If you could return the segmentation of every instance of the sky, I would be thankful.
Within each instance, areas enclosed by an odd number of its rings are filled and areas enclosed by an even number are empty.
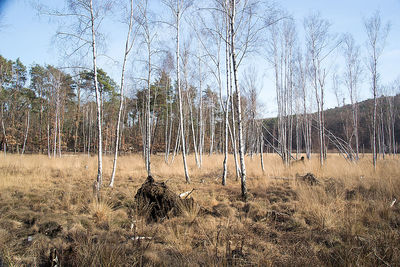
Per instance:
[[[365,50],[366,35],[362,19],[372,15],[378,9],[384,22],[390,21],[391,28],[379,68],[382,84],[388,84],[400,76],[400,69],[397,64],[400,60],[400,0],[288,0],[275,1],[288,11],[296,19],[299,36],[303,36],[303,18],[315,11],[319,11],[324,19],[328,19],[332,25],[331,29],[332,33],[342,34],[348,32],[352,34],[359,45]],[[40,17],[32,6],[29,0],[0,0],[0,55],[8,59],[15,60],[19,57],[27,67],[35,63],[44,65],[49,64],[57,66],[63,65],[63,60],[60,56],[54,42],[54,34],[57,29],[57,24],[45,17]],[[261,112],[263,117],[276,116],[275,90],[273,86],[273,78],[270,66],[256,61],[247,63],[247,65],[255,65],[262,80],[260,84],[260,103],[263,107]],[[122,58],[123,48],[123,40],[120,36],[121,29],[110,28],[106,27],[107,35],[113,42],[108,45],[107,54],[114,58]],[[104,60],[103,66],[115,80],[119,80],[117,66],[109,61]],[[336,107],[336,99],[328,87],[326,101],[328,107]],[[371,93],[366,82],[360,90],[360,99],[371,98]],[[342,62],[338,59],[334,67],[340,71]],[[40,0],[45,3],[62,3],[62,1],[55,2],[48,0]],[[158,0],[150,2],[154,5],[160,4]],[[344,94],[346,89],[342,88]]]
[[[29,2],[24,0],[0,0],[0,55],[8,59],[15,60],[19,57],[24,65],[29,66],[34,63],[41,64],[48,64],[57,65],[58,61],[57,51],[52,47],[52,39],[57,27],[53,24],[48,23],[48,20],[44,18],[39,18]]]

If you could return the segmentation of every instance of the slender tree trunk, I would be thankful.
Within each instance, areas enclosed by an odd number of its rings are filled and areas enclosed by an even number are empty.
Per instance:
[[[75,119],[75,128],[74,145],[74,152],[76,155],[78,148],[78,133],[79,129],[80,111],[80,87],[78,84],[77,91],[77,109]]]
[[[324,145],[322,129],[323,128],[322,117],[322,113],[320,108],[320,104],[318,102],[318,113],[317,111],[318,117],[319,134],[320,148],[320,166],[323,166],[324,164],[324,148],[323,143]]]
[[[296,158],[297,160],[300,152],[300,136],[301,132],[300,134],[299,121],[299,116],[297,111],[296,116]]]
[[[165,88],[165,104],[166,108],[165,123],[165,131],[164,135],[165,149],[165,153],[164,160],[167,165],[168,163],[169,150],[168,148],[169,144],[168,143],[168,126],[169,120],[168,115],[169,117],[168,100],[168,81],[167,84]]]
[[[322,133],[322,142],[323,156],[323,160],[324,162],[327,158],[327,150],[325,134],[325,122],[324,105],[324,88],[321,84],[321,115]]]
[[[148,67],[147,88],[147,102],[146,119],[147,117],[146,124],[146,147],[145,151],[146,159],[146,168],[148,176],[151,176],[151,163],[150,159],[151,149],[151,118],[151,86],[150,82],[151,78],[151,50],[150,43],[147,43],[148,49]]]
[[[228,144],[229,138],[228,134],[229,124],[229,112],[228,114],[229,106],[229,101],[230,97],[228,96],[227,96],[225,112],[225,126],[224,145],[224,156],[223,167],[222,184],[225,185],[226,185],[226,180],[228,169],[227,171],[228,152]]]
[[[39,120],[39,150],[41,155],[43,152],[43,148],[42,139],[43,139],[42,135],[43,113],[43,100],[42,91],[42,87],[40,87],[39,93],[40,103]]]
[[[50,143],[50,126],[48,121],[47,126],[47,147],[48,157],[51,158],[51,157],[50,150],[51,152]]]
[[[381,117],[380,115],[381,119],[381,136],[382,140],[381,141],[382,145],[382,149],[381,151],[382,155],[382,159],[386,158],[385,157],[385,137],[384,124],[383,109],[381,104]]]
[[[85,155],[86,151],[87,138],[86,133],[86,123],[87,123],[85,119],[85,115],[87,114],[85,106],[84,105],[82,112],[82,126],[81,130],[82,128],[83,145],[83,152]]]
[[[203,148],[204,140],[203,127],[204,129],[203,120],[203,101],[202,84],[202,80],[201,61],[199,57],[199,102],[199,150],[199,165],[201,169],[202,164]]]
[[[24,138],[23,147],[21,155],[23,155],[25,151],[27,138],[28,138],[28,134],[30,121],[30,110],[28,110],[27,115],[27,121],[25,134]]]
[[[372,142],[373,156],[373,162],[374,170],[376,170],[377,157],[376,148],[376,119],[377,105],[377,101],[376,97],[377,93],[376,84],[376,72],[374,71],[373,74],[373,97],[374,101],[373,118],[373,126],[372,124],[373,130],[372,128],[373,134]],[[373,69],[376,70],[376,60],[375,62],[375,69]]]
[[[222,185],[226,185],[226,180],[228,169],[227,171],[228,151],[228,141],[229,135],[228,137],[229,123],[229,112],[230,90],[229,68],[230,61],[229,58],[229,49],[228,42],[226,42],[225,45],[226,70],[226,93],[225,114],[225,118],[224,123],[225,121],[224,152],[223,170],[222,181]],[[225,34],[227,41],[229,37],[229,29],[228,25],[229,25],[228,17],[226,15],[226,21],[225,19],[226,25],[225,24],[226,29]]]
[[[392,137],[393,153],[393,158],[396,154],[396,148],[395,131],[395,120],[396,116],[395,115],[395,111],[392,110],[391,116],[392,115],[391,121],[392,133]],[[394,105],[394,96],[393,99],[392,105]],[[393,109],[393,106],[392,107]]]
[[[55,117],[54,126],[54,134],[53,151],[53,158],[56,158],[57,146],[57,141],[58,125],[58,104],[56,107]]]
[[[4,119],[4,103],[2,103],[1,106],[1,115],[2,129],[4,141],[3,144],[3,149],[4,157],[6,157],[7,151],[7,137],[5,128]]]
[[[210,109],[210,140],[209,155],[212,155],[213,151],[214,141],[214,133],[215,129],[214,124],[214,107],[212,103]]]
[[[101,109],[100,94],[98,85],[97,72],[97,56],[96,47],[95,24],[94,26],[95,19],[93,9],[93,5],[92,0],[90,0],[91,27],[92,39],[92,50],[93,60],[94,80],[94,84],[96,97],[97,111],[97,118],[98,140],[98,169],[96,183],[96,187],[98,199],[100,195],[100,190],[102,183],[102,124]]]
[[[261,126],[260,145],[260,154],[261,168],[264,174],[265,169],[264,168],[263,150],[264,148],[264,139],[263,130]]]
[[[62,130],[61,132],[61,114],[59,114],[58,117],[58,152],[60,159],[61,157],[61,140],[62,142],[61,138],[62,140],[61,134]]]
[[[117,166],[118,152],[119,150],[120,132],[121,117],[123,109],[124,97],[124,80],[125,68],[128,55],[131,49],[133,43],[129,44],[130,37],[132,29],[133,19],[133,0],[131,0],[130,3],[130,19],[129,23],[127,36],[125,46],[124,56],[121,74],[120,91],[120,102],[117,121],[116,130],[115,144],[114,151],[114,156],[112,173],[110,181],[109,187],[113,187],[115,179],[115,175]]]
[[[179,122],[178,128],[177,135],[176,133],[175,146],[173,156],[171,162],[172,164],[174,161],[174,159],[179,150],[180,144],[180,140],[181,136],[180,133],[181,129],[181,125]]]
[[[147,102],[144,96],[142,96],[143,98],[142,103],[142,108],[141,115],[139,115],[139,123],[142,139],[142,155],[145,161],[146,161],[146,111],[145,113]],[[147,162],[146,164],[146,172],[147,170]]]
[[[92,105],[90,105],[90,115],[88,110],[89,117],[88,132],[88,148],[87,153],[88,151],[88,157],[90,157],[91,149],[91,140],[92,134],[93,130],[92,132],[93,118]]]
[[[238,119],[239,143],[239,152],[241,171],[241,187],[242,197],[247,198],[246,172],[244,157],[243,129],[242,115],[241,110],[241,97],[240,88],[238,84],[237,71],[236,55],[235,46],[235,26],[236,0],[230,0],[231,2],[230,26],[231,33],[230,38],[231,51],[233,72],[235,89],[237,99],[236,99]]]
[[[184,168],[186,183],[190,183],[190,179],[186,160],[186,153],[185,140],[184,125],[183,116],[182,97],[181,87],[180,74],[180,38],[179,40],[180,34],[180,21],[181,17],[180,8],[180,1],[177,1],[176,18],[176,68],[177,84],[178,90],[179,110],[180,122],[181,128],[180,126],[181,143],[182,153]]]
[[[391,100],[390,96],[385,97],[385,98],[387,102],[386,109],[386,127],[388,135],[387,134],[388,151],[387,151],[389,155],[392,155],[392,138],[391,125],[392,109]]]
[[[169,158],[170,150],[172,136],[173,124],[173,117],[171,116],[170,121],[169,134],[168,138],[167,155],[167,163],[169,163],[168,156]],[[172,102],[171,104],[171,114],[172,116]]]
[[[194,127],[193,110],[191,101],[190,96],[189,89],[187,92],[187,97],[189,108],[190,118],[192,134],[193,144],[195,155],[195,161],[198,168],[200,168],[200,163],[198,158],[198,154],[197,147],[195,131]]]
[[[232,129],[232,137],[233,135],[232,142],[234,159],[236,172],[236,181],[238,181],[239,177],[240,175],[241,177],[240,170],[237,155],[238,155],[237,146],[236,126],[235,113],[234,102],[234,98],[232,86],[232,66],[230,62],[229,66],[230,74],[229,73],[230,81],[230,93],[231,99],[230,103],[231,107],[231,111]],[[231,55],[230,58],[231,60]]]
[[[317,81],[317,69],[316,62],[315,64],[316,59],[313,59],[314,73],[313,80],[316,100],[317,102],[317,110],[319,135],[320,151],[320,166],[322,167],[324,164],[324,150],[323,131],[323,121],[321,107],[321,97],[319,93],[319,89]]]
[[[356,159],[358,162],[359,158],[359,143],[358,128],[358,124],[357,103],[355,103],[352,105],[353,111],[353,120],[354,134],[355,138],[356,154]]]

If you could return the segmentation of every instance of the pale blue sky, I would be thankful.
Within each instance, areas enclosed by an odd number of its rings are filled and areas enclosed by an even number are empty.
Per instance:
[[[363,24],[363,18],[372,15],[376,10],[380,10],[383,21],[391,21],[391,28],[384,54],[382,55],[380,69],[382,83],[386,84],[397,78],[400,74],[399,64],[400,60],[400,0],[301,0],[287,0],[283,1],[276,1],[293,15],[297,22],[300,37],[302,33],[302,23],[305,16],[315,11],[320,11],[321,15],[332,23],[332,32],[340,34],[347,32],[352,33],[358,44],[364,45],[366,36]],[[62,65],[61,59],[58,55],[57,50],[52,42],[57,26],[46,18],[39,18],[28,0],[0,0],[0,53],[3,57],[14,60],[19,57],[24,64],[28,66],[34,63],[43,64]],[[271,84],[272,75],[268,74],[268,66],[258,69],[265,75],[260,96],[260,100],[265,106],[263,113],[267,116],[275,113],[275,92]],[[121,42],[123,38],[118,38],[116,34],[118,31],[111,30],[107,33],[115,42],[108,45],[108,53],[113,57],[118,57],[123,52]],[[364,84],[361,94],[361,99],[370,98],[369,84]],[[336,106],[336,101],[332,94],[328,92],[327,97],[328,107]],[[113,75],[114,71],[109,64],[105,69],[118,81],[118,74]],[[49,0],[41,2],[54,2]],[[336,64],[340,64],[340,59]]]

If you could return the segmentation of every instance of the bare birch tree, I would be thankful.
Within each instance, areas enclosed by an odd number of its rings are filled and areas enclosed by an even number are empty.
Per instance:
[[[360,159],[359,158],[359,142],[358,119],[358,88],[362,72],[360,60],[360,52],[359,46],[356,45],[354,39],[349,33],[344,36],[343,45],[344,45],[343,52],[345,60],[345,64],[344,81],[348,90],[352,112],[353,129],[352,134],[355,139],[355,146],[356,160]]]
[[[233,79],[234,83],[236,102],[236,109],[238,116],[238,128],[239,150],[240,163],[241,177],[241,193],[243,198],[247,198],[246,172],[246,168],[244,158],[243,126],[241,104],[241,91],[238,82],[238,66],[236,50],[235,45],[235,39],[237,32],[236,30],[237,24],[236,20],[237,6],[236,0],[229,0],[228,19],[230,33],[229,37],[230,37],[229,43],[232,62]]]
[[[244,72],[243,79],[243,83],[242,87],[247,97],[247,101],[248,103],[246,112],[248,115],[248,140],[247,140],[249,152],[252,157],[258,150],[260,146],[256,144],[259,142],[259,133],[258,118],[260,107],[258,100],[260,89],[258,73],[254,67],[250,67]]]
[[[86,2],[86,10],[88,7],[90,12],[91,38],[91,43],[93,64],[94,86],[95,90],[97,110],[97,119],[98,141],[98,170],[96,182],[96,188],[99,199],[99,194],[102,183],[102,178],[103,180],[102,173],[102,113],[101,108],[100,93],[98,84],[97,71],[97,54],[96,37],[96,33],[97,25],[96,25],[98,17],[98,11],[94,9],[93,2],[94,1],[90,0],[88,6]]]
[[[229,70],[231,62],[230,55],[230,50],[228,42],[230,31],[227,17],[229,6],[227,1],[223,1],[215,0],[210,8],[198,8],[203,11],[203,17],[200,11],[196,14],[200,19],[201,25],[199,30],[195,30],[198,41],[203,49],[208,60],[205,60],[205,64],[210,71],[216,82],[219,90],[219,102],[224,115],[224,123],[225,127],[224,136],[224,155],[222,179],[222,184],[226,185],[228,152],[229,124],[229,106],[231,99],[231,78]],[[211,138],[209,155],[213,154],[214,142],[214,134],[215,130],[214,125],[214,121],[215,115],[213,106],[211,106],[210,121],[210,132]],[[224,45],[225,47],[226,94],[225,100],[224,101],[222,95],[223,89],[223,68],[222,59],[223,55],[222,51]],[[236,146],[233,145],[235,158],[236,160]],[[235,164],[237,169],[239,165]]]
[[[377,93],[379,86],[379,77],[378,66],[379,60],[383,52],[385,46],[386,40],[388,34],[390,29],[390,23],[382,24],[381,17],[379,11],[376,11],[371,17],[364,20],[364,25],[367,35],[366,47],[368,52],[367,67],[370,73],[371,77],[371,88],[373,95],[374,102],[372,122],[372,143],[373,163],[374,169],[376,169],[377,155],[376,145],[377,115]]]
[[[184,13],[191,5],[191,1],[185,0],[167,0],[162,2],[169,8],[172,14],[174,19],[174,23],[168,24],[175,29],[176,33],[176,39],[175,37],[176,45],[176,76],[178,96],[179,106],[180,130],[181,145],[185,176],[186,183],[190,183],[190,177],[188,171],[186,156],[186,149],[184,128],[183,111],[183,100],[181,84],[180,71],[180,32],[181,20]]]
[[[304,27],[306,34],[306,44],[308,51],[308,61],[309,59],[308,73],[312,87],[313,87],[317,106],[317,115],[320,149],[320,165],[323,166],[326,158],[325,122],[324,115],[324,108],[326,80],[329,70],[326,64],[327,58],[338,45],[335,41],[335,37],[329,33],[330,24],[327,20],[323,19],[319,13],[315,13],[305,18],[304,23]]]
[[[300,48],[297,53],[295,67],[295,77],[296,85],[298,92],[297,91],[298,100],[302,105],[302,133],[304,141],[304,147],[307,159],[311,158],[312,143],[311,139],[312,131],[312,120],[310,112],[311,101],[310,101],[309,97],[308,79],[306,61]]]
[[[295,66],[294,53],[296,37],[296,31],[293,19],[289,18],[271,26],[270,29],[270,42],[268,52],[269,55],[268,60],[274,68],[276,95],[278,110],[278,138],[281,158],[286,165],[289,165],[291,159],[292,143],[293,113],[293,100],[294,68]]]
[[[117,162],[119,146],[120,137],[121,119],[124,103],[125,69],[128,56],[131,50],[134,43],[134,38],[136,37],[136,33],[133,33],[133,37],[132,34],[133,25],[134,7],[133,0],[130,0],[130,9],[128,23],[128,27],[125,45],[124,55],[122,65],[120,85],[120,99],[118,115],[116,129],[116,135],[114,149],[114,156],[112,173],[109,186],[113,187],[114,183],[116,170],[117,166]]]
[[[226,185],[226,179],[228,171],[227,167],[228,155],[228,141],[229,119],[229,106],[231,99],[231,91],[232,81],[230,73],[231,63],[231,59],[230,48],[227,41],[229,38],[230,32],[228,16],[225,15],[225,52],[226,84],[226,95],[225,114],[225,118],[224,153],[223,169],[222,180],[222,185]],[[238,173],[238,167],[236,157],[236,149],[234,149],[235,164],[236,170],[237,175]],[[227,5],[228,1],[225,1],[225,6],[224,10],[227,11],[229,6]],[[234,123],[232,127],[235,127]],[[237,142],[234,139],[233,142]],[[232,113],[234,112],[232,109]]]
[[[229,27],[229,40],[227,40],[229,46],[231,63],[232,77],[232,84],[235,90],[235,95],[231,95],[236,102],[236,106],[238,133],[241,180],[241,189],[242,197],[246,199],[247,197],[246,172],[245,159],[245,145],[243,133],[243,128],[244,126],[241,103],[241,89],[238,80],[238,70],[241,63],[247,54],[255,50],[259,43],[260,33],[265,27],[260,18],[256,12],[259,9],[258,2],[249,0],[244,1],[228,0],[226,16]]]
[[[142,31],[143,42],[145,46],[146,50],[146,57],[147,77],[145,78],[146,84],[146,97],[145,134],[145,158],[146,168],[148,176],[151,176],[151,129],[152,129],[151,125],[153,120],[151,110],[151,83],[153,67],[153,63],[152,61],[154,53],[156,53],[153,47],[153,42],[156,35],[152,31],[149,19],[148,5],[148,1],[144,0],[142,5],[139,5],[140,18],[139,19],[139,24]],[[156,99],[154,99],[154,104],[155,106]]]
[[[111,0],[67,0],[65,10],[57,10],[53,11],[41,6],[37,7],[41,13],[62,19],[67,19],[67,24],[60,23],[61,26],[56,35],[58,39],[68,44],[63,46],[65,50],[65,57],[68,58],[74,55],[85,57],[91,54],[92,67],[93,73],[93,86],[95,90],[96,101],[98,145],[97,146],[98,161],[97,176],[95,183],[96,190],[99,198],[99,193],[102,182],[102,155],[103,151],[102,146],[102,115],[100,94],[97,75],[98,73],[97,60],[98,56],[97,47],[97,43],[99,35],[99,28],[103,19],[111,7]]]

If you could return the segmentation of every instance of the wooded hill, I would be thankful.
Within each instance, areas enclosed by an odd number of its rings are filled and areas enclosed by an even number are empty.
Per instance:
[[[378,135],[377,140],[378,152],[381,154],[386,154],[398,151],[399,146],[398,141],[400,137],[400,120],[398,107],[400,104],[400,94],[393,96],[382,96],[377,99],[378,103],[377,112],[377,133]],[[324,111],[325,117],[325,128],[336,137],[351,145],[353,149],[355,145],[354,138],[354,129],[352,119],[352,106],[348,104],[340,107],[331,108]],[[358,103],[358,125],[360,153],[364,152],[367,153],[371,152],[372,120],[373,108],[373,99],[368,99]],[[273,150],[272,145],[276,148],[280,147],[276,138],[278,136],[277,129],[278,118],[269,118],[263,120],[265,128],[265,135],[268,149]],[[299,138],[300,150],[297,152],[303,152],[303,137],[304,129],[302,121],[302,114],[297,119],[296,115],[293,117],[294,125],[298,119],[300,126],[296,135],[296,125],[293,126],[293,150],[297,153],[296,138]],[[313,118],[312,131],[312,146],[313,152],[318,152],[319,146],[317,123],[317,113],[310,114]],[[336,145],[327,138],[328,149],[331,151],[338,151]],[[274,137],[270,136],[269,131]],[[268,142],[272,143],[269,146]]]

